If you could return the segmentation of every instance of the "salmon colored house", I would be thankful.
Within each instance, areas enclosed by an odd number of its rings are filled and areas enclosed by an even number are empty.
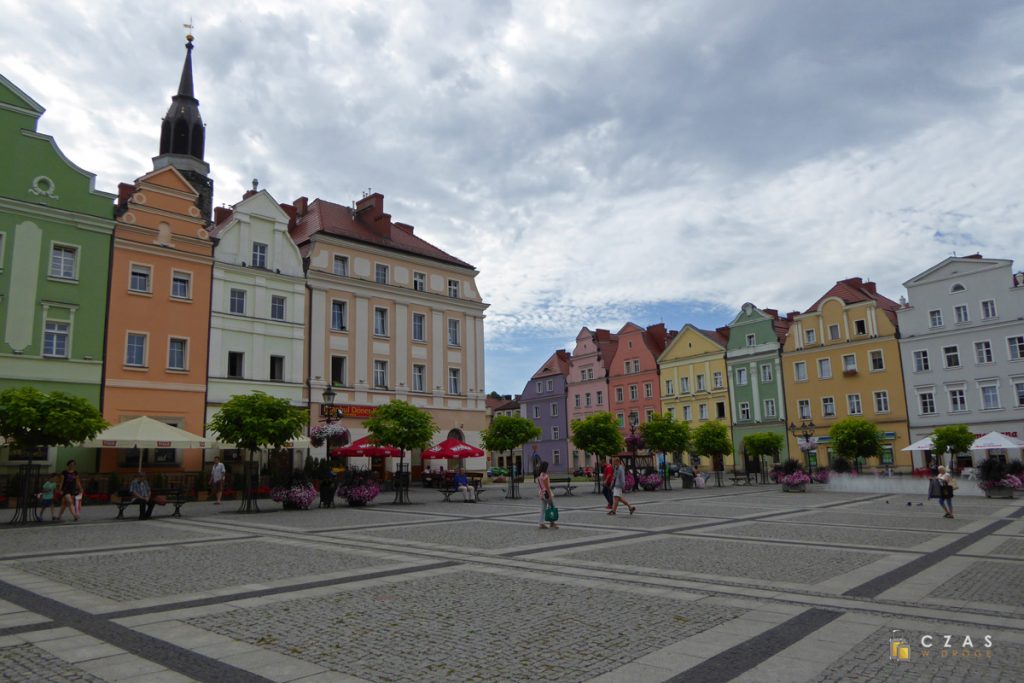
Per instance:
[[[659,391],[659,371],[657,360],[668,344],[675,336],[677,332],[668,330],[660,323],[643,328],[629,321],[616,335],[618,342],[614,355],[608,360],[609,388],[612,394],[610,408],[624,434],[628,434],[629,424],[639,425],[648,422],[653,414],[661,412],[661,395]]]

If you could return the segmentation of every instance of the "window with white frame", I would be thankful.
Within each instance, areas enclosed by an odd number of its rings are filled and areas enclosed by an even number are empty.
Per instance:
[[[723,388],[723,374],[719,371],[715,371],[713,374],[713,386],[715,389],[719,389]]]
[[[252,266],[265,269],[267,266],[267,258],[268,246],[269,245],[257,242],[253,242],[252,249]]]
[[[653,383],[648,382],[644,384],[644,395],[646,399],[653,398]]]
[[[129,290],[138,293],[151,293],[151,276],[152,270],[150,266],[141,264],[132,264],[130,267],[130,275]]]
[[[460,369],[456,368],[448,368],[448,393],[450,394],[457,395],[461,393],[460,388]]]
[[[919,410],[919,414],[924,415],[931,415],[936,413],[936,411],[933,391],[918,391]]]
[[[619,411],[616,415],[617,421],[619,427],[622,428],[625,426],[625,418],[623,413]]]
[[[630,400],[637,400],[638,396],[638,385],[632,383],[629,387]]]
[[[616,402],[623,402],[623,388],[620,386],[615,388],[615,398]]]
[[[696,377],[696,383],[697,391],[705,391],[705,376],[702,374],[698,374]]]
[[[279,321],[284,321],[286,317],[286,297],[278,295],[271,295],[271,308],[270,315],[271,319]]]
[[[812,328],[805,330],[805,344],[812,344],[816,343],[816,333],[815,329]]]
[[[968,307],[966,304],[962,304],[954,306],[955,322],[958,323],[964,323],[969,322],[969,318]]]
[[[692,407],[689,405],[683,405],[683,419],[686,421],[692,421]]]
[[[760,375],[762,383],[769,383],[773,381],[773,367],[771,363],[760,364]]]
[[[966,393],[964,388],[950,388],[948,392],[950,412],[966,412],[967,410]]]
[[[832,377],[831,360],[830,358],[821,358],[817,360],[818,376],[821,379],[827,379]]]
[[[645,409],[645,422],[650,422],[652,418],[654,413],[653,409],[647,408],[649,409]]]
[[[182,338],[175,338],[173,337],[169,339],[167,368],[173,370],[187,370],[187,340]]]
[[[875,413],[881,414],[889,412],[889,399],[887,390],[880,390],[873,393],[875,408]]]
[[[993,363],[993,355],[990,341],[986,340],[974,342],[976,361],[979,364]]]
[[[675,408],[671,406],[667,408],[667,413],[669,417],[670,420],[674,420],[675,416]]]
[[[861,415],[863,412],[860,394],[847,394],[848,414],[851,415]]]
[[[998,383],[986,383],[984,384],[979,384],[981,399],[981,406],[983,410],[993,410],[1001,408],[998,391]]]
[[[811,419],[811,407],[809,399],[799,399],[798,402],[798,414],[801,419],[806,420]]]
[[[736,370],[736,381],[738,386],[744,386],[748,384],[748,373],[747,369],[739,366]]]
[[[244,315],[246,306],[246,294],[245,290],[237,289],[231,289],[229,295],[229,312],[235,314]]]
[[[726,415],[725,402],[719,402],[715,403],[716,411],[716,419],[724,419]]]
[[[449,279],[447,283],[448,296],[452,298],[459,298],[459,284],[458,280],[453,279]]]
[[[585,394],[585,404],[586,408],[591,406],[591,395],[588,391]]]
[[[857,365],[856,358],[855,354],[847,354],[842,356],[843,366],[843,372],[857,372]]]
[[[950,289],[950,293],[954,293],[966,291],[965,286],[961,283],[954,283]]]
[[[347,302],[335,300],[331,302],[331,330],[342,331],[347,329]]]
[[[337,386],[345,386],[347,383],[347,357],[343,356],[331,356],[331,384]]]
[[[178,271],[172,272],[171,293],[171,297],[179,299],[191,299],[191,274],[186,272]]]
[[[747,402],[739,402],[739,419],[745,421],[750,419],[750,404]]]
[[[374,307],[374,336],[388,336],[388,310],[383,308],[378,308]]]
[[[553,380],[551,379],[547,379],[546,382],[546,388],[549,393],[553,390]]]
[[[806,362],[802,361],[794,362],[794,377],[795,381],[805,381],[808,379],[807,368]]]
[[[560,430],[559,426],[552,426],[552,440],[558,440],[560,437]]]
[[[228,363],[227,374],[229,378],[243,378],[244,374],[244,353],[236,351],[228,351]]]
[[[44,334],[42,354],[44,357],[57,358],[67,358],[69,347],[70,324],[66,322],[54,321],[47,320],[44,326]]]
[[[957,345],[951,345],[943,348],[945,368],[955,368],[960,367],[959,350]]]
[[[756,334],[747,334],[745,338],[747,347],[751,347],[756,346]]]
[[[1012,361],[1016,361],[1024,359],[1024,335],[1020,336],[1007,337],[1008,353],[1009,359]]]
[[[373,365],[373,377],[374,387],[386,389],[388,386],[388,365],[387,361],[381,360],[374,360]]]
[[[340,255],[334,255],[333,260],[333,274],[339,276],[347,277],[349,272],[348,263],[349,265],[348,257]]]
[[[665,394],[670,396],[674,394],[674,384],[672,379],[665,379]]]
[[[128,333],[126,340],[125,366],[133,367],[145,367],[146,363],[146,346],[147,336],[142,333]]]
[[[453,346],[460,346],[460,331],[459,320],[455,319],[448,319],[447,323],[448,329],[448,345]]]
[[[864,335],[867,333],[866,326],[866,321],[863,319],[859,319],[854,321],[855,331],[855,335]]]
[[[829,339],[833,341],[840,339],[840,326],[837,324],[830,324],[828,327]]]
[[[533,405],[533,416],[536,420],[540,418],[540,407],[539,405],[535,405],[534,407]]]
[[[997,314],[995,302],[994,300],[983,300],[981,303],[982,318],[986,320],[996,318]]]
[[[772,418],[776,417],[776,403],[774,399],[765,399],[763,402],[763,408],[764,414],[766,418]]]
[[[77,248],[67,245],[55,245],[51,247],[49,276],[54,278],[65,279],[76,279],[77,275]]]
[[[941,311],[942,310],[937,309],[929,311],[929,323],[931,328],[939,327],[943,326],[943,319]]]
[[[557,402],[553,402],[551,403],[550,404],[550,414],[553,418],[554,417],[558,416],[558,404]]]
[[[598,406],[603,405],[603,391],[597,391],[596,394],[596,403]]]
[[[917,350],[913,352],[914,368],[916,372],[924,372],[930,370],[928,350]]]
[[[869,352],[870,371],[880,371],[885,369],[883,350],[873,350]]]
[[[426,291],[426,274],[421,272],[413,272],[413,288],[415,291],[424,292]]]
[[[269,359],[269,381],[284,381],[284,371],[285,357],[278,355],[271,355]]]
[[[1019,408],[1024,406],[1024,380],[1019,380],[1014,382],[1014,394],[1016,398],[1016,406]]]
[[[425,384],[426,366],[421,364],[414,364],[412,371],[412,391],[419,392],[425,391]]]
[[[582,398],[580,394],[575,394],[574,399],[574,405],[577,409],[581,407],[582,403]]]
[[[680,380],[680,393],[686,394],[690,393],[690,388],[689,377],[681,377]]]
[[[412,340],[422,342],[426,341],[425,336],[425,314],[421,313],[412,313]]]
[[[700,403],[699,406],[699,420],[708,420],[708,408],[706,403]]]
[[[386,264],[375,264],[375,282],[379,284],[388,284],[389,267]]]
[[[543,389],[543,382],[541,381],[537,381],[535,387],[536,385],[536,393],[542,393]]]
[[[836,416],[835,402],[833,397],[824,397],[821,399],[822,403],[822,415],[827,418],[831,418]]]

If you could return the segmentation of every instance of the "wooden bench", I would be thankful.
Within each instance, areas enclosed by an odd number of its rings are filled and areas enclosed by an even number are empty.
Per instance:
[[[751,485],[752,483],[750,477],[752,473],[735,473],[730,477],[734,485]],[[755,476],[755,482],[756,480],[756,474]]]
[[[181,488],[164,488],[162,489],[151,489],[151,496],[159,495],[164,496],[167,500],[166,504],[174,506],[174,512],[169,516],[181,518],[180,509],[188,500]],[[138,501],[134,499],[130,490],[126,489],[118,492],[119,501],[115,505],[117,506],[118,512],[116,519],[124,519],[124,513],[127,508],[134,505],[139,505]]]
[[[453,477],[446,477],[437,490],[443,495],[445,502],[452,502],[452,497],[455,493],[459,493],[458,488],[453,485]],[[483,486],[483,475],[479,474],[467,474],[466,476],[470,486],[474,488],[474,500],[479,502],[480,496],[485,490]]]
[[[551,489],[560,488],[564,489],[567,495],[574,495],[573,490],[579,486],[573,484],[570,476],[549,476],[549,482]]]

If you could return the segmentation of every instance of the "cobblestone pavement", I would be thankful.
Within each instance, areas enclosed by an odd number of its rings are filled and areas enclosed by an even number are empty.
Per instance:
[[[943,519],[924,497],[819,491],[789,495],[767,485],[633,493],[636,515],[607,516],[603,499],[584,484],[574,496],[559,496],[560,530],[538,530],[536,504],[527,485],[524,499],[505,500],[493,486],[480,504],[444,503],[437,491],[413,489],[411,506],[391,506],[386,494],[369,507],[286,511],[266,500],[260,514],[238,515],[229,504],[188,503],[182,519],[117,520],[111,506],[86,507],[81,521],[0,528],[0,681],[300,681],[312,683],[331,681],[580,681],[644,683],[659,681],[1018,681],[1024,668],[1024,599],[1019,589],[1024,570],[1024,503],[958,498],[957,519]],[[888,642],[895,628],[910,642],[910,660],[891,662]],[[921,636],[960,638],[959,647],[923,647]],[[961,646],[965,634],[975,639],[971,648]],[[978,649],[986,636],[995,644]]]

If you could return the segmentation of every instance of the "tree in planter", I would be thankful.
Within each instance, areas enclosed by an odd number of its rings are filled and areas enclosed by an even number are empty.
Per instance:
[[[408,502],[406,486],[408,480],[406,474],[402,471],[404,466],[404,451],[422,450],[429,446],[434,434],[439,429],[429,413],[404,401],[393,400],[388,403],[378,407],[363,424],[368,429],[372,442],[379,445],[388,445],[401,449],[403,453],[400,464],[400,472],[405,479],[396,482],[396,502]]]
[[[882,446],[882,434],[874,424],[864,419],[851,417],[836,422],[829,430],[830,439],[836,454],[840,458],[849,461],[858,462],[862,459],[881,456]],[[833,469],[841,471],[840,463],[835,463]]]
[[[234,444],[239,449],[248,451],[249,458],[245,465],[245,473],[243,477],[243,497],[239,512],[259,512],[259,507],[253,490],[251,473],[254,453],[264,448],[279,449],[302,433],[308,419],[307,411],[303,408],[292,406],[287,399],[276,398],[259,391],[233,396],[211,419],[209,427],[219,435],[221,441]]]
[[[11,447],[11,452],[25,454],[31,459],[42,446],[67,446],[91,439],[108,425],[96,407],[83,398],[57,391],[44,393],[30,386],[6,389],[0,393],[0,434]],[[19,507],[12,522],[29,522],[28,502],[35,483],[29,475],[20,478]]]
[[[654,413],[649,421],[639,426],[638,430],[649,449],[666,453],[671,453],[678,458],[687,449],[690,439],[690,430],[687,423],[674,420],[671,415]]]
[[[625,448],[625,442],[615,418],[612,414],[605,412],[599,412],[578,420],[573,420],[571,424],[571,440],[574,446],[586,453],[592,453],[600,459],[607,459],[622,453]]]
[[[958,454],[969,452],[975,439],[965,424],[956,425],[939,427],[935,429],[933,437],[933,446],[932,451],[940,456],[948,451],[954,459]]]
[[[724,456],[732,454],[733,449],[727,426],[717,421],[709,421],[699,426],[693,433],[691,439],[691,449],[697,455],[711,458],[713,465],[713,469],[717,472],[724,470]]]
[[[519,416],[504,416],[500,415],[494,417],[490,426],[482,432],[482,443],[487,450],[500,452],[509,451],[511,461],[511,454],[514,449],[541,435],[541,431],[532,420]],[[516,490],[516,478],[510,465],[509,469],[510,479],[506,497],[511,498],[518,497]]]

